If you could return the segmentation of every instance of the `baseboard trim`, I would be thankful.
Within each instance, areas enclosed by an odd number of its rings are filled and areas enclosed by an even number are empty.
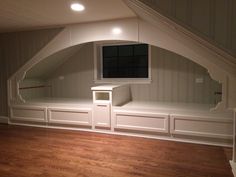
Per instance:
[[[236,162],[233,162],[231,159],[230,163],[234,177],[236,177]]]
[[[4,124],[8,124],[8,117],[4,116],[0,116],[0,123]]]
[[[42,128],[55,129],[71,130],[80,131],[91,132],[98,133],[102,133],[115,135],[119,135],[135,137],[147,138],[154,139],[162,140],[179,142],[188,143],[199,144],[204,145],[208,145],[226,147],[232,147],[232,144],[219,143],[215,142],[207,142],[196,140],[190,140],[179,138],[164,136],[160,136],[144,135],[133,133],[118,132],[102,130],[95,129],[91,129],[75,128],[59,126],[47,125],[38,125],[32,124],[18,123],[9,121],[10,126],[11,125],[14,125],[25,126]]]

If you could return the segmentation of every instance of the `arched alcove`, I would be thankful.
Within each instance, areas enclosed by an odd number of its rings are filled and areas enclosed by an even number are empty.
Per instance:
[[[94,77],[96,72],[96,68],[94,68],[96,62],[97,56],[96,50],[97,44],[114,44],[135,43],[130,41],[97,41],[77,45],[66,48],[51,55],[37,63],[25,72],[24,77],[19,83],[19,95],[22,101],[25,102],[44,101],[49,102],[53,100],[69,100],[73,101],[80,100],[92,100],[92,95],[90,88],[95,85],[113,83],[124,83],[124,81],[115,80],[111,82],[102,81],[96,82]],[[221,95],[222,89],[220,84],[212,79],[206,69],[186,58],[161,48],[150,45],[151,53],[150,51],[151,59],[150,65],[151,81],[143,82],[125,81],[126,84],[130,84],[131,92],[133,101],[151,101],[169,103],[171,102],[176,104],[181,103],[181,104],[188,103],[207,105],[208,108],[214,108],[221,100]]]
[[[68,26],[59,34],[46,46],[28,62],[16,73],[12,77],[9,81],[9,89],[11,89],[9,96],[9,102],[21,101],[19,94],[19,85],[14,80],[20,81],[24,78],[25,74],[32,66],[57,52],[70,47],[85,43],[94,41],[113,40],[121,40],[139,42],[146,43],[171,51],[191,60],[207,69],[212,78],[222,84],[222,102],[216,107],[219,109],[226,109],[228,106],[228,78],[230,74],[226,74],[231,71],[228,65],[219,62],[220,56],[216,54],[186,38],[180,38],[179,34],[172,31],[165,31],[166,27],[160,28],[163,26],[157,27],[138,19],[123,19],[121,20],[117,20],[104,22],[100,22],[76,25]],[[113,34],[112,29],[117,26],[122,29],[122,34]]]
[[[235,85],[231,83],[235,74],[234,66],[227,62],[225,58],[204,46],[204,44],[194,41],[187,36],[181,35],[177,30],[170,28],[163,22],[155,26],[142,20],[134,18],[74,25],[69,25],[11,77],[8,82],[10,115],[12,121],[40,122],[48,126],[56,124],[85,126],[89,128],[96,129],[98,117],[102,118],[100,125],[115,133],[118,128],[153,133],[163,133],[174,139],[173,135],[179,135],[211,138],[222,139],[228,142],[231,137],[232,129],[232,115],[228,108],[235,104],[233,89]],[[123,88],[126,93],[122,96],[126,102],[122,105],[116,105],[110,102],[105,105],[98,105],[93,101],[91,87],[101,83],[96,82],[95,72],[97,59],[96,44],[105,42],[120,42],[145,43],[151,45],[151,79],[141,83],[129,82],[129,92],[126,86],[116,86]],[[97,117],[93,112],[105,108],[106,115]],[[114,28],[120,28],[121,33],[117,34],[112,32]],[[31,87],[37,92],[30,91]],[[37,91],[37,89],[45,89],[42,91]],[[110,90],[108,95],[112,95]]]

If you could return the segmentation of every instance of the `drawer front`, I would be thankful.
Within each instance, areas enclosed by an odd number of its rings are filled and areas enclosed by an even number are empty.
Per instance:
[[[109,127],[111,126],[110,115],[110,104],[94,104],[94,122],[95,126],[100,127]]]
[[[75,109],[54,108],[49,108],[48,110],[48,114],[49,122],[52,123],[67,124],[82,125],[87,126],[91,126],[92,124],[92,116],[91,112],[92,112],[91,108]]]
[[[185,116],[175,115],[171,115],[170,121],[171,125],[171,132],[172,134],[176,134],[194,136],[200,136],[204,137],[230,139],[232,138],[233,130],[233,121],[228,119],[219,119],[209,118],[203,117],[205,118],[197,117]]]
[[[169,119],[168,114],[149,114],[141,112],[115,112],[114,115],[115,120],[113,121],[115,122],[114,124],[115,128],[130,130],[145,131],[152,132],[169,133],[169,127],[168,122],[169,124]]]
[[[15,106],[10,108],[10,114],[11,120],[23,121],[38,122],[45,122],[47,121],[46,108],[30,106]]]

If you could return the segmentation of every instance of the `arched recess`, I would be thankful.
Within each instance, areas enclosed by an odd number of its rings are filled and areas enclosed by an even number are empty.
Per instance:
[[[223,84],[223,89],[222,102],[218,105],[217,109],[224,109],[228,107],[227,103],[228,97],[228,76],[236,76],[236,71],[234,65],[232,65],[220,56],[204,46],[203,44],[195,42],[186,36],[182,36],[179,32],[174,29],[171,29],[163,23],[158,26],[149,23],[143,20],[135,18],[130,19],[123,19],[110,21],[98,22],[66,26],[51,42],[42,49],[17,72],[9,79],[8,86],[9,86],[8,91],[9,105],[18,102],[22,102],[19,92],[19,81],[23,80],[27,71],[37,63],[55,53],[66,48],[88,42],[106,40],[123,40],[147,43],[158,47],[163,48],[183,56],[206,68],[209,72],[213,79]],[[114,28],[121,28],[121,33],[117,34],[113,33]]]

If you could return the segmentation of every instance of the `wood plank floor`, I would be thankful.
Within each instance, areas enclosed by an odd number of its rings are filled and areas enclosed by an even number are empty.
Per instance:
[[[121,136],[76,131],[60,130],[14,126],[0,125],[0,176],[3,177],[233,177],[228,160],[230,159],[232,149],[213,146],[200,145],[167,141]]]

